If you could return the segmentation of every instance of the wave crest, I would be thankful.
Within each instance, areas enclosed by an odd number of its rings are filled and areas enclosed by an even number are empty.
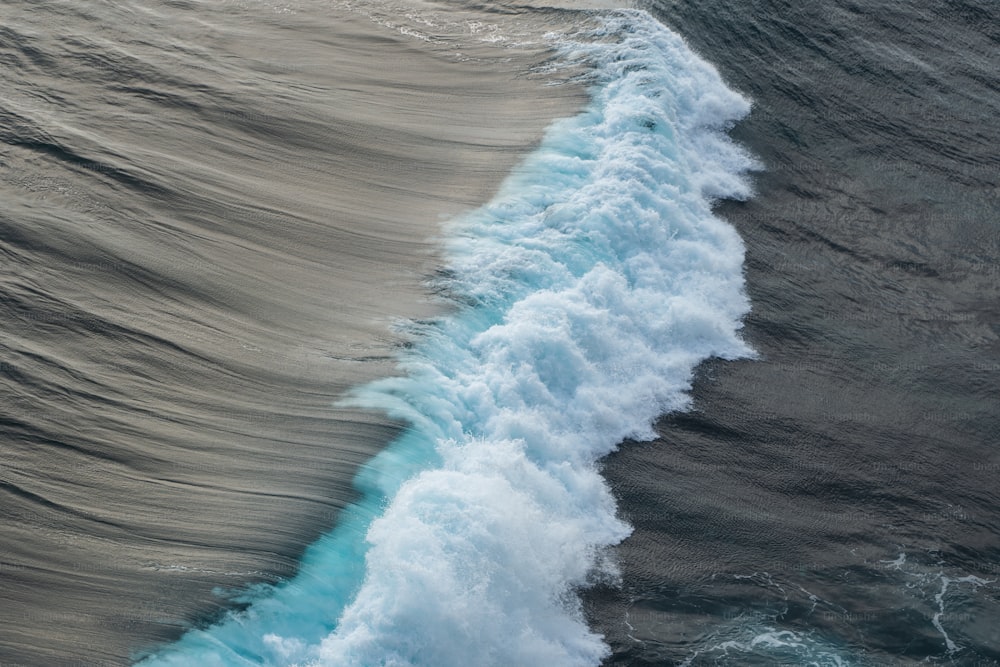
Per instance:
[[[749,304],[742,288],[743,243],[734,229],[711,213],[713,199],[744,198],[752,193],[744,175],[756,164],[723,131],[750,111],[749,101],[727,88],[714,68],[696,56],[679,37],[642,11],[603,15],[599,29],[573,39],[552,36],[566,60],[592,64],[592,102],[582,114],[553,124],[542,144],[506,182],[491,203],[448,226],[449,290],[460,309],[429,328],[400,360],[407,375],[374,383],[356,392],[354,401],[410,421],[411,431],[370,464],[358,481],[367,498],[335,533],[311,549],[296,580],[218,628],[184,638],[175,656],[197,652],[201,664],[241,664],[233,656],[270,665],[597,665],[608,648],[586,625],[575,591],[591,582],[596,569],[615,575],[602,552],[629,535],[596,463],[626,438],[651,439],[656,417],[688,406],[693,369],[706,357],[738,358],[753,354],[738,334]],[[369,518],[378,514],[366,531],[367,547],[358,539]],[[357,562],[365,554],[362,580]]]

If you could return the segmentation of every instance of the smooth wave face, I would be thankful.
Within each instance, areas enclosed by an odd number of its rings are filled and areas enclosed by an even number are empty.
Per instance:
[[[557,85],[533,72],[553,56],[543,44],[509,47],[492,39],[498,28],[524,42],[521,17],[451,7],[410,20],[391,2],[296,1],[43,3],[9,0],[0,12],[0,515],[0,663],[45,666],[130,664],[138,651],[169,643],[234,606],[224,592],[293,577],[304,549],[329,530],[357,496],[352,482],[359,468],[401,432],[401,425],[368,410],[334,404],[350,389],[395,372],[393,318],[424,318],[443,312],[425,290],[438,266],[440,220],[484,204],[524,154],[535,148],[553,119],[577,112],[587,100],[583,85]],[[414,25],[430,34],[415,39]]]
[[[440,285],[456,308],[454,315],[417,327],[419,341],[399,359],[406,376],[373,383],[357,392],[353,401],[410,422],[410,431],[370,464],[357,482],[366,495],[337,529],[310,549],[295,581],[260,595],[253,605],[220,625],[187,635],[180,643],[141,663],[147,667],[170,665],[595,665],[607,655],[607,646],[585,623],[575,590],[616,574],[605,550],[630,534],[599,471],[598,461],[624,439],[652,439],[654,418],[687,407],[693,370],[703,359],[753,356],[738,334],[749,305],[743,290],[743,243],[735,231],[711,212],[716,198],[746,198],[752,193],[743,175],[755,164],[724,132],[749,111],[750,102],[726,87],[714,69],[691,52],[681,38],[641,11],[594,16],[598,29],[572,38],[550,35],[567,61],[592,66],[592,102],[582,114],[553,125],[540,148],[509,178],[491,204],[451,224],[447,246],[448,274]]]

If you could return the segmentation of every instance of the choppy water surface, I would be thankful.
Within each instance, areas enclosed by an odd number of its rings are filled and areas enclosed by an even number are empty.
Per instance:
[[[1000,566],[998,422],[998,193],[997,126],[996,28],[982,2],[831,3],[807,7],[786,3],[658,3],[656,14],[680,31],[700,54],[715,62],[728,83],[754,100],[754,111],[733,132],[767,167],[755,178],[757,197],[718,209],[747,243],[746,280],[752,307],[744,337],[761,355],[756,361],[705,365],[695,384],[693,412],[664,419],[657,444],[629,445],[608,460],[603,473],[618,492],[622,513],[637,529],[617,552],[622,559],[625,587],[593,596],[590,611],[612,642],[615,665],[726,664],[996,665]]]

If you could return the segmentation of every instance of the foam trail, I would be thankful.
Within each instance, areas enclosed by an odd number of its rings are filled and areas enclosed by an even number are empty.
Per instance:
[[[714,627],[705,645],[695,650],[680,666],[685,667],[700,664],[752,664],[801,665],[805,667],[848,667],[868,664],[863,656],[851,655],[845,647],[836,647],[808,633],[776,628],[771,624],[755,622],[751,619],[739,619],[739,623],[729,627]]]
[[[249,609],[206,631],[195,632],[144,665],[479,666],[599,664],[609,649],[584,621],[575,590],[613,571],[601,554],[629,534],[595,462],[625,438],[653,438],[652,422],[662,413],[686,408],[693,368],[706,357],[736,358],[753,354],[737,333],[749,308],[742,286],[743,245],[735,230],[710,212],[713,198],[750,196],[744,173],[755,165],[723,132],[749,111],[749,102],[726,87],[714,69],[692,53],[680,38],[642,11],[623,11],[598,18],[601,29],[560,46],[566,59],[592,63],[595,86],[586,112],[557,123],[490,204],[453,224],[447,249],[451,275],[446,286],[460,307],[457,313],[421,331],[419,343],[400,359],[406,375],[366,386],[354,400],[408,420],[413,428],[370,464],[358,481],[366,496],[339,528],[309,549],[296,580],[260,596]]]

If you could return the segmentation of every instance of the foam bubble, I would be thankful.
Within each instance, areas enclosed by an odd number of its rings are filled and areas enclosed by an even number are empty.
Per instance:
[[[744,175],[755,163],[723,131],[750,110],[749,102],[725,86],[715,69],[692,53],[681,38],[641,11],[624,11],[605,16],[597,32],[560,45],[566,59],[585,60],[595,66],[592,102],[582,114],[553,125],[540,148],[509,178],[491,204],[449,225],[447,288],[461,309],[421,333],[420,342],[400,359],[406,375],[363,387],[353,400],[411,422],[409,433],[370,463],[357,482],[367,496],[334,532],[308,550],[299,576],[216,627],[192,634],[147,665],[478,665],[597,665],[609,649],[585,623],[576,591],[598,577],[616,575],[603,553],[629,534],[596,463],[625,438],[649,439],[657,416],[686,407],[694,367],[707,357],[737,358],[753,354],[737,333],[749,306],[742,285],[743,244],[734,229],[711,213],[713,198],[750,196]]]
[[[772,626],[749,623],[731,628],[713,628],[714,640],[724,636],[732,637],[697,649],[682,663],[682,667],[708,661],[718,664],[765,664],[806,665],[812,667],[846,667],[857,663],[846,657],[843,652],[806,633],[778,629]]]

